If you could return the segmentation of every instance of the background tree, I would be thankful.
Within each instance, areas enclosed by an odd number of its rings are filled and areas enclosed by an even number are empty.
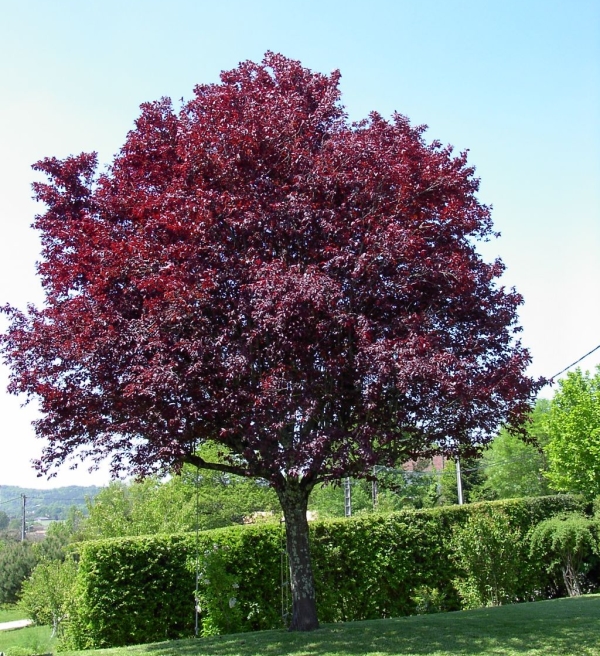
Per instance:
[[[120,481],[112,483],[88,503],[88,517],[84,520],[80,534],[83,539],[91,539],[145,535],[156,533],[172,533],[189,530],[193,515],[191,506],[193,501],[189,496],[181,494],[179,490],[170,489],[171,495],[166,495],[164,489],[166,485],[154,477],[150,477],[138,482],[125,483]]]
[[[311,494],[308,507],[309,511],[315,513],[318,519],[340,517],[345,517],[345,498],[344,481],[339,484],[330,484],[324,485],[320,484],[315,487]],[[373,512],[373,507],[371,489],[371,484],[357,479],[351,479],[352,514],[358,514]]]
[[[470,503],[481,499],[481,486],[483,482],[483,470],[481,466],[481,459],[474,457],[469,457],[461,456],[460,460],[461,474],[461,480],[464,503]],[[458,491],[456,466],[456,462],[454,458],[447,458],[444,463],[444,467],[440,479],[440,484],[439,501],[440,505],[450,505],[458,503]]]
[[[27,542],[20,542],[11,540],[2,544],[0,551],[0,604],[13,604],[17,601],[24,581],[28,578],[36,564],[37,560],[36,553],[31,544]]]
[[[5,511],[0,511],[0,531],[5,531],[8,527],[10,522],[10,518],[7,513],[3,512]]]
[[[201,530],[223,527],[248,521],[256,512],[277,513],[273,521],[279,520],[280,508],[275,492],[264,482],[224,473],[204,470],[197,476],[195,468],[185,465],[180,474],[165,482],[152,477],[130,483],[114,482],[98,494],[88,505],[88,516],[82,523],[80,538],[89,539],[192,531],[197,527]]]
[[[398,113],[388,122],[375,112],[358,124],[349,124],[340,102],[338,71],[326,77],[270,52],[259,65],[248,61],[221,76],[221,84],[196,86],[193,98],[176,113],[168,99],[146,104],[109,170],[97,176],[95,154],[41,160],[34,168],[50,177],[48,184],[35,183],[36,196],[48,209],[34,221],[43,242],[39,273],[46,294],[43,308],[5,309],[11,322],[1,346],[12,372],[10,390],[39,400],[41,415],[35,429],[47,442],[38,466],[43,473],[77,456],[110,457],[114,473],[127,468],[142,476],[188,463],[218,472],[264,479],[275,489],[285,515],[293,606],[291,628],[308,630],[318,626],[306,520],[308,497],[316,484],[437,452],[466,452],[486,442],[503,420],[518,427],[537,385],[523,374],[530,357],[514,338],[520,295],[494,284],[504,269],[501,263],[484,264],[474,244],[493,235],[489,208],[477,201],[478,182],[465,154],[423,139],[424,127],[414,127]],[[206,460],[196,452],[205,442],[222,446],[225,462]]]
[[[434,506],[439,504],[441,495],[441,475],[433,469],[431,459],[416,459],[411,470],[406,470],[401,467],[394,469],[378,469],[377,474],[377,502],[376,511],[385,512],[407,508],[421,508]],[[373,489],[369,486],[369,496]]]
[[[559,381],[559,386],[552,400],[547,421],[547,428],[549,440],[545,448],[548,460],[547,478],[556,490],[580,493],[589,498],[600,495],[600,365],[593,376],[578,369]]]
[[[477,491],[478,496],[487,499],[501,499],[548,495],[553,491],[548,480],[544,474],[547,468],[547,460],[544,450],[549,440],[546,425],[551,402],[545,399],[539,399],[530,417],[530,422],[527,426],[528,442],[502,428],[483,454],[479,464],[483,477],[483,482]]]

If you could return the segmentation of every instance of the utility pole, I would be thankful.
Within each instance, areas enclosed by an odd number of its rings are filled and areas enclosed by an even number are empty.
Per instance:
[[[378,485],[376,475],[376,469],[374,466],[373,471],[373,475],[374,477],[372,481],[372,502],[374,512],[377,508],[378,500]]]
[[[460,460],[458,456],[456,458],[456,469],[457,481],[458,501],[459,505],[463,505],[463,497],[462,482],[461,475]]]
[[[350,478],[346,477],[344,481],[344,486],[345,508],[345,516],[349,518],[352,514],[351,501],[351,489]]]
[[[22,515],[21,538],[21,542],[25,541],[26,537],[26,500],[27,498],[25,494],[21,494],[22,500]]]

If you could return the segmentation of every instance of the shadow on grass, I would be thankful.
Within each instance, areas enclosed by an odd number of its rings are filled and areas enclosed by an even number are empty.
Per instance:
[[[251,656],[261,654],[286,654],[292,656],[323,656],[379,654],[383,656],[418,655],[433,655],[532,654],[554,656],[584,654],[600,654],[600,596],[567,599],[462,612],[380,621],[369,621],[325,626],[317,631],[307,634],[291,633],[276,631],[147,645],[143,653],[165,656]]]

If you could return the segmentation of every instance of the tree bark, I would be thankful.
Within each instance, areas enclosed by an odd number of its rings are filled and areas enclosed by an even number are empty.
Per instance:
[[[286,479],[285,484],[278,492],[279,499],[284,513],[286,532],[286,544],[289,563],[290,584],[292,603],[292,616],[289,631],[310,631],[319,628],[317,615],[315,589],[310,554],[308,522],[306,515],[310,489],[297,480]]]

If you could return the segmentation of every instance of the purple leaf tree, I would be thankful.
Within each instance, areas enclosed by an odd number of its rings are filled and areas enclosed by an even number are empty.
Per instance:
[[[142,105],[141,114],[108,171],[96,174],[96,154],[44,159],[33,166],[50,180],[33,188],[47,210],[34,221],[44,247],[38,269],[45,292],[45,305],[23,311],[5,306],[11,322],[0,344],[11,370],[10,391],[39,400],[41,414],[34,427],[46,443],[37,467],[44,475],[79,457],[111,458],[112,469],[142,475],[187,464],[266,480],[276,490],[285,516],[293,605],[292,630],[311,630],[318,626],[306,514],[309,495],[317,483],[364,475],[376,464],[391,464],[436,453],[472,452],[487,441],[502,421],[518,430],[538,385],[524,374],[530,356],[515,338],[520,295],[496,285],[504,266],[484,263],[474,246],[493,235],[489,208],[477,201],[478,181],[464,154],[423,139],[424,127],[414,127],[399,113],[389,121],[374,113],[360,123],[350,124],[340,103],[339,74],[319,75],[280,55],[268,52],[261,64],[246,62],[221,76],[221,83],[196,86],[193,98],[176,113],[168,99]],[[212,463],[197,455],[203,443],[222,445],[222,458]]]

